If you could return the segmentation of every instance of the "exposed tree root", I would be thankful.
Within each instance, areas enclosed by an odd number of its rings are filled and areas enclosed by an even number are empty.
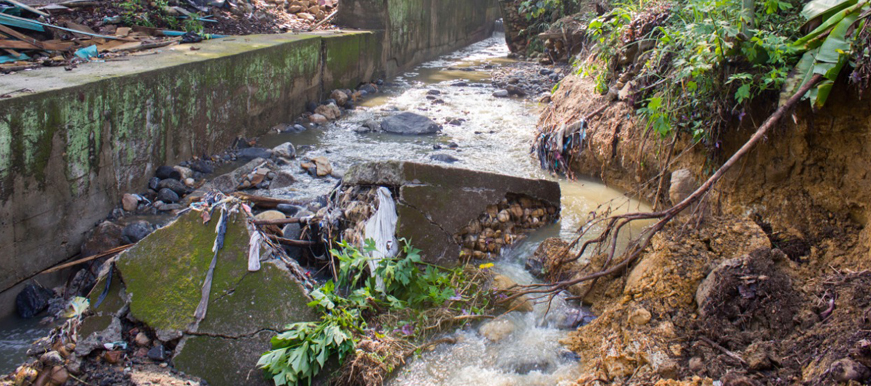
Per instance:
[[[722,177],[729,170],[758,143],[779,120],[800,101],[806,93],[822,80],[822,75],[815,75],[812,79],[792,96],[785,104],[780,107],[760,126],[749,140],[723,164],[720,168],[689,196],[669,209],[644,213],[631,213],[593,219],[582,228],[579,235],[555,262],[560,265],[578,260],[592,245],[600,252],[604,251],[608,254],[602,267],[596,272],[585,276],[548,283],[533,284],[520,287],[501,302],[507,302],[528,294],[537,294],[558,293],[574,285],[588,281],[594,281],[601,277],[616,273],[624,269],[634,262],[649,245],[654,235],[661,230],[680,213],[704,199],[713,187]],[[621,255],[622,259],[612,265],[617,252],[618,235],[623,228],[635,221],[659,219],[656,223],[644,229],[638,236],[631,240]],[[573,257],[566,258],[570,250],[574,249],[589,231],[604,223],[605,227],[597,237],[587,240]],[[700,205],[696,205],[697,210]]]

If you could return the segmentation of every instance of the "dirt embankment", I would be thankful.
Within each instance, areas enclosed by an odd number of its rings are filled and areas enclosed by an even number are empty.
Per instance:
[[[581,328],[564,343],[581,355],[585,374],[577,384],[711,384],[718,380],[727,385],[769,385],[861,383],[871,381],[871,267],[869,235],[865,225],[869,218],[871,141],[866,138],[871,131],[871,101],[859,99],[853,91],[842,90],[818,113],[802,106],[723,178],[709,198],[712,212],[700,226],[678,220],[659,235],[637,263],[625,272],[601,282],[585,300],[592,304],[600,318]],[[582,152],[571,162],[574,173],[600,178],[612,186],[636,192],[653,203],[658,190],[660,206],[668,206],[669,173],[685,168],[701,183],[722,161],[740,147],[765,118],[765,114],[750,114],[721,136],[715,158],[703,146],[684,139],[676,143],[661,191],[658,178],[672,143],[646,133],[634,117],[634,107],[621,101],[612,102],[594,93],[592,81],[570,76],[553,96],[553,111],[542,116],[546,123],[570,122],[610,102],[609,106],[590,122]]]

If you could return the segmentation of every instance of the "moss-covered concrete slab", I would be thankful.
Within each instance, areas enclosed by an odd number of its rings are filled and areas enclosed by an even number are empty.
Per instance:
[[[276,334],[267,330],[252,336],[233,339],[209,336],[193,336],[184,338],[180,346],[182,351],[174,357],[172,362],[175,368],[188,374],[196,375],[205,380],[212,386],[236,386],[241,385],[264,386],[272,385],[271,381],[266,379],[262,370],[256,368],[256,364],[262,354],[270,349],[269,339]]]
[[[259,272],[247,272],[248,233],[244,216],[238,213],[230,216],[223,248],[219,251],[211,289],[206,318],[196,327],[194,314],[201,298],[201,289],[213,256],[212,247],[216,236],[214,220],[204,225],[196,212],[190,212],[169,225],[156,231],[119,257],[117,264],[131,300],[129,315],[156,330],[193,332],[226,336],[248,335],[264,329],[279,330],[288,323],[315,319],[313,312],[306,304],[310,301],[301,285],[276,264],[266,263]]]

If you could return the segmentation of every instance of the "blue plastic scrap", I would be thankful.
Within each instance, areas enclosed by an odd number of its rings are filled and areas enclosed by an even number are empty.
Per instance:
[[[75,56],[86,60],[90,60],[92,58],[98,55],[97,45],[92,45],[87,47],[82,48],[75,51]]]
[[[18,61],[29,60],[30,58],[29,56],[21,52],[20,56],[16,57],[11,55],[4,55],[0,56],[0,64]]]

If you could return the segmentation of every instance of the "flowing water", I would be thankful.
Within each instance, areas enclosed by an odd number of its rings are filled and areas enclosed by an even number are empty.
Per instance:
[[[261,146],[271,147],[289,141],[295,144],[303,157],[322,156],[328,158],[339,175],[354,163],[377,160],[401,160],[440,164],[429,157],[435,154],[449,154],[459,160],[452,166],[524,177],[553,179],[528,152],[535,134],[538,112],[536,104],[522,99],[493,98],[494,87],[490,83],[492,71],[512,63],[502,36],[494,37],[426,64],[393,80],[377,97],[364,101],[356,111],[323,129],[308,130],[302,133],[270,135],[261,139]],[[512,312],[504,316],[514,330],[499,342],[491,342],[478,331],[478,327],[461,329],[447,334],[457,339],[457,344],[444,344],[405,365],[388,384],[395,385],[554,385],[577,380],[578,359],[557,342],[567,334],[565,318],[579,307],[558,296],[546,314],[546,304],[537,304],[532,313]],[[537,231],[517,245],[504,252],[494,269],[523,285],[536,281],[524,268],[525,260],[546,237],[573,238],[577,230],[600,205],[610,205],[613,213],[650,209],[643,204],[626,199],[620,192],[593,181],[565,181],[560,181],[562,192],[562,218],[559,223]],[[354,130],[368,121],[380,122],[383,118],[404,111],[426,115],[441,124],[458,118],[465,120],[459,125],[444,124],[443,134],[437,136],[409,137],[386,134],[358,134]],[[305,190],[290,189],[272,193],[303,198],[327,193],[338,179],[313,179],[302,171],[291,169]],[[459,145],[455,151],[447,148],[451,141]],[[432,103],[433,96],[445,103]],[[626,237],[638,227],[626,231]]]
[[[529,153],[538,117],[537,105],[522,99],[492,97],[495,87],[490,84],[492,72],[511,63],[503,36],[497,36],[423,65],[390,81],[379,94],[362,102],[354,112],[331,124],[299,133],[268,134],[260,139],[260,146],[273,147],[289,141],[293,143],[302,157],[325,156],[339,175],[358,162],[382,160],[399,160],[443,164],[430,158],[433,154],[449,154],[459,160],[451,166],[523,177],[552,179]],[[552,385],[577,379],[577,359],[557,342],[568,333],[563,327],[568,310],[578,307],[558,297],[545,318],[545,305],[537,305],[532,313],[513,312],[505,316],[513,327],[513,332],[496,344],[483,337],[476,328],[461,329],[450,334],[458,339],[456,344],[439,346],[433,351],[411,360],[390,383],[394,385]],[[522,284],[535,281],[524,268],[524,261],[545,238],[558,236],[569,240],[598,206],[611,203],[616,213],[649,209],[641,203],[627,200],[620,192],[593,181],[560,181],[562,192],[562,218],[559,223],[537,231],[517,245],[505,251],[494,269]],[[410,111],[427,116],[440,123],[462,119],[459,125],[445,124],[442,135],[413,137],[374,133],[358,134],[355,129],[370,121],[377,121],[402,111]],[[24,352],[32,341],[46,333],[35,324],[7,318],[0,321],[0,371],[10,371],[24,359]],[[299,198],[311,198],[328,193],[338,181],[337,177],[313,178],[295,166],[287,166],[298,182],[283,190],[259,191],[255,194]],[[459,146],[455,149],[448,148],[452,142]],[[434,103],[432,96],[442,101]]]

